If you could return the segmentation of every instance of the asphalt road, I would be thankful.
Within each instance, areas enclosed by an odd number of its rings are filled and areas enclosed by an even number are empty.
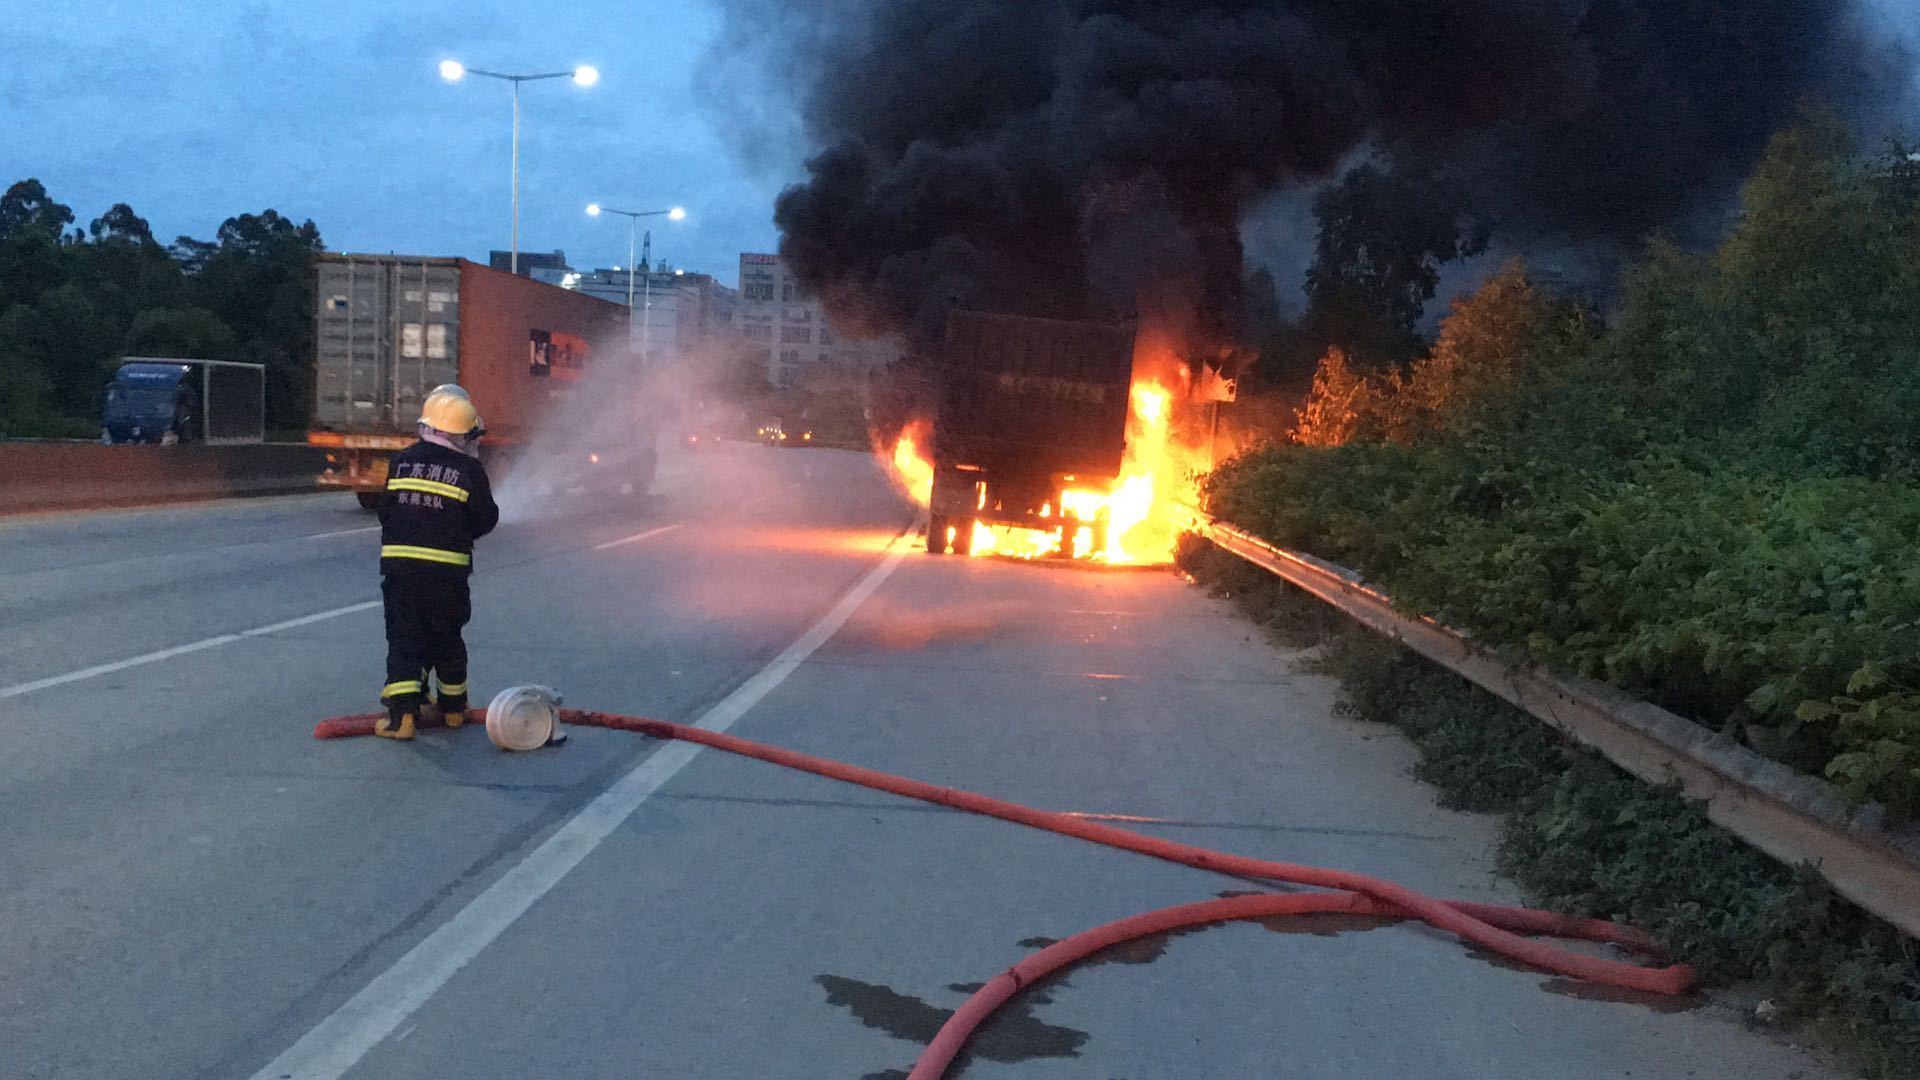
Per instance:
[[[964,993],[1048,939],[1139,911],[1253,886],[687,747],[583,729],[563,748],[506,756],[475,730],[430,732],[414,743],[312,740],[315,720],[372,708],[383,654],[371,520],[337,495],[0,522],[0,1077],[733,1077],[854,1078],[900,1075]],[[671,463],[656,497],[616,507],[525,507],[479,550],[471,644],[477,697],[522,681],[558,686],[570,704],[706,724],[830,757],[1051,808],[1154,819],[1138,828],[1239,853],[1367,870],[1447,897],[1518,900],[1489,870],[1490,821],[1438,809],[1396,736],[1332,716],[1334,688],[1176,576],[927,557],[903,530],[911,516],[861,456],[739,447]],[[962,1075],[973,1078],[1814,1078],[1838,1075],[1712,1003],[1623,1000],[1489,962],[1430,930],[1322,921],[1222,927],[1132,947],[1027,995],[982,1036]]]

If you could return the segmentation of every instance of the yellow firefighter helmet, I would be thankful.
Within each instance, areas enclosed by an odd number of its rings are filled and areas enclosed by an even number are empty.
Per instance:
[[[429,393],[423,403],[420,421],[437,430],[456,436],[470,436],[484,429],[481,419],[467,392],[456,384],[443,384]]]

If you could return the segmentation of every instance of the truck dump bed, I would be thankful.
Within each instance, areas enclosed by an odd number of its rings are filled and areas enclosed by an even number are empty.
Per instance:
[[[1130,327],[955,310],[948,318],[943,391],[935,432],[935,456],[938,463],[1028,474],[1068,473],[1090,479],[1117,477],[1123,461],[1135,335]]]

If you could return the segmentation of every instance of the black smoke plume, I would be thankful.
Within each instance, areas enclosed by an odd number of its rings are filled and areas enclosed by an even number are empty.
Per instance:
[[[865,0],[837,0],[807,15],[780,17],[766,0],[734,0],[732,34],[788,33],[806,49],[785,59],[799,86],[813,156],[806,181],[785,191],[776,205],[783,251],[839,315],[876,330],[934,331],[950,303],[1035,314],[1105,317],[1134,313],[1178,319],[1191,339],[1230,340],[1236,332],[1243,274],[1239,226],[1244,209],[1264,192],[1324,180],[1366,150],[1466,178],[1475,202],[1505,230],[1620,243],[1684,219],[1737,184],[1775,131],[1812,103],[1853,115],[1909,86],[1908,57],[1867,30],[1853,0]]]

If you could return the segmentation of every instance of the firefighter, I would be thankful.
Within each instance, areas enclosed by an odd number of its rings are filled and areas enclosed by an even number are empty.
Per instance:
[[[494,530],[500,515],[477,450],[484,425],[464,389],[449,383],[433,390],[423,402],[418,442],[393,458],[379,515],[382,528],[381,569],[387,643],[386,683],[380,695],[387,713],[376,722],[375,734],[389,739],[412,740],[423,704],[433,703],[432,681],[439,680],[438,708],[447,727],[460,727],[468,707],[468,658],[461,632],[471,615],[469,580],[474,540]]]

